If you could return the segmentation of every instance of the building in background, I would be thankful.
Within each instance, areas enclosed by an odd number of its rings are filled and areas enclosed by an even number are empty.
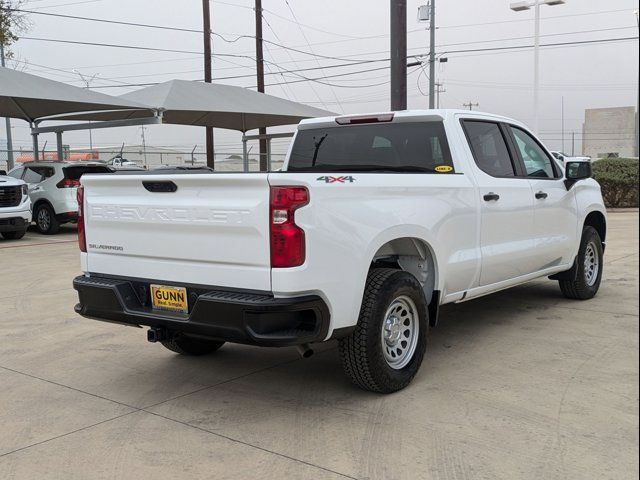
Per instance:
[[[637,157],[637,127],[638,117],[634,106],[618,107],[589,109],[585,110],[585,120],[583,126],[583,142],[582,149],[584,154],[594,159],[612,157]]]

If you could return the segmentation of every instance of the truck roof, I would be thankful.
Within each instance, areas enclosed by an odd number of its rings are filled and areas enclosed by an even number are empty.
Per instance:
[[[377,112],[369,112],[339,115],[315,118],[302,120],[299,125],[299,129],[313,128],[322,125],[326,126],[331,125],[335,126],[338,119],[345,119],[351,117],[376,117],[393,114],[393,121],[422,121],[445,120],[449,119],[457,115],[471,116],[475,118],[482,118],[497,121],[502,121],[514,124],[523,125],[521,121],[495,114],[484,112],[459,109],[415,109],[413,110]]]

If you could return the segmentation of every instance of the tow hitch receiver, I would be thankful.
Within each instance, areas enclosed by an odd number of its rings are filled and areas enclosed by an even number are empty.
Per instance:
[[[152,343],[160,342],[166,340],[167,338],[166,330],[161,328],[150,328],[147,333],[147,340]]]

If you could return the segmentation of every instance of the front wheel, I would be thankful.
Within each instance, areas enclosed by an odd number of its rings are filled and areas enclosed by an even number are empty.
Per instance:
[[[593,298],[598,292],[602,277],[604,264],[603,259],[603,249],[601,239],[597,231],[592,226],[585,226],[583,230],[578,256],[576,260],[577,264],[577,274],[575,280],[560,280],[559,285],[564,296],[571,299],[585,300]]]
[[[212,353],[218,350],[225,342],[192,337],[179,333],[173,333],[168,339],[161,342],[164,347],[176,353],[191,356],[200,356]]]
[[[343,368],[354,384],[365,390],[382,393],[390,393],[403,389],[410,383],[420,367],[426,350],[428,327],[428,311],[422,287],[415,277],[407,272],[391,269],[372,269],[369,273],[357,326],[353,333],[340,341],[339,348]]]
[[[59,231],[60,225],[56,218],[54,210],[47,204],[42,204],[34,211],[34,217],[37,228],[40,234],[51,235],[55,234]]]

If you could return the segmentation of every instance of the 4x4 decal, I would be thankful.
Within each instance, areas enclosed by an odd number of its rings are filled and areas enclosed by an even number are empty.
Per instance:
[[[356,179],[352,176],[341,176],[337,177],[331,176],[322,176],[317,178],[317,181],[322,181],[326,183],[347,183],[345,182],[353,183]]]

